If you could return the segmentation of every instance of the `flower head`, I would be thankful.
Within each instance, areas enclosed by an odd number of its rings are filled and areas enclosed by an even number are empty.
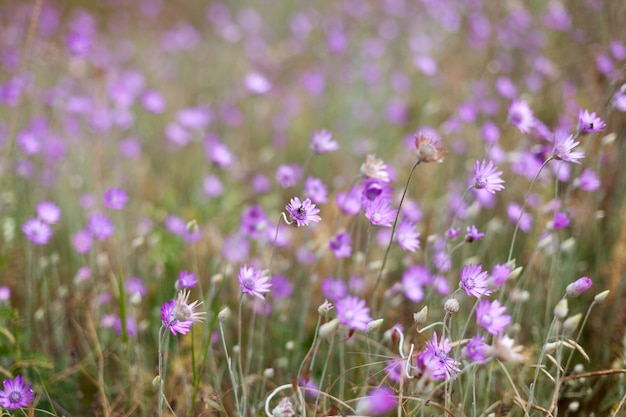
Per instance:
[[[197,281],[193,272],[189,272],[185,270],[181,272],[177,281],[176,284],[178,289],[184,289],[193,288],[197,283]]]
[[[19,408],[26,407],[34,400],[34,395],[31,387],[31,383],[25,383],[22,377],[19,375],[12,379],[3,380],[3,389],[0,393],[0,407],[10,410]]]
[[[484,336],[478,335],[469,340],[465,347],[463,349],[463,355],[469,360],[473,362],[482,362],[486,360],[485,350],[487,346],[484,342]]]
[[[52,230],[49,225],[45,222],[38,218],[31,218],[25,222],[22,226],[22,231],[31,242],[37,245],[46,245],[52,236]]]
[[[403,220],[398,226],[395,235],[395,239],[401,248],[408,251],[414,252],[420,248],[420,240],[419,242],[420,233],[415,230],[415,224],[407,220]]]
[[[484,233],[479,232],[475,225],[471,225],[466,228],[466,232],[465,241],[469,243],[480,240],[484,237]]]
[[[580,163],[578,160],[584,158],[584,152],[574,152],[573,149],[580,144],[579,142],[574,140],[573,136],[564,131],[556,131],[554,135],[553,144],[552,157],[557,160],[562,160],[567,162]]]
[[[340,323],[352,329],[360,330],[364,332],[367,331],[367,324],[372,320],[369,314],[370,308],[366,306],[365,301],[360,299],[356,296],[348,295],[336,303],[337,318],[339,318]]]
[[[262,293],[269,292],[272,285],[269,281],[269,277],[265,276],[262,276],[261,271],[257,271],[252,267],[248,268],[246,264],[239,269],[238,279],[242,289],[242,292],[255,296],[261,299],[266,299]]]
[[[567,286],[566,289],[566,296],[572,298],[578,296],[589,289],[592,285],[592,281],[588,276],[583,276]]]
[[[171,331],[173,335],[180,334],[184,334],[188,333],[195,322],[200,322],[204,321],[204,316],[205,312],[195,312],[195,308],[203,303],[196,300],[192,303],[188,303],[189,291],[179,291],[176,299],[171,300],[163,304],[161,311],[163,325]]]
[[[440,139],[425,135],[420,132],[414,139],[417,156],[420,162],[436,162],[440,163],[443,162],[445,150],[441,145]]]
[[[320,154],[325,153],[329,153],[339,149],[339,144],[332,140],[332,133],[324,129],[320,130],[322,131],[317,131],[312,135],[311,140],[311,148],[315,153]]]
[[[57,223],[60,217],[61,211],[59,207],[55,204],[51,202],[47,201],[43,201],[37,205],[36,210],[38,218],[49,224],[53,224]]]
[[[114,226],[111,220],[106,215],[99,213],[93,213],[88,220],[87,229],[92,235],[92,236],[101,241],[103,241],[109,237],[114,233]]]
[[[515,126],[523,133],[529,133],[534,124],[534,118],[533,113],[526,101],[522,101],[514,100],[510,106],[508,111],[509,119],[510,123]]]
[[[338,234],[329,241],[329,249],[334,253],[335,257],[340,258],[348,258],[352,255],[351,239],[350,234],[346,232],[343,232]]]
[[[597,117],[595,112],[590,114],[588,111],[581,108],[579,112],[578,119],[578,130],[583,133],[598,132],[602,132],[606,125],[604,121],[598,117]]]
[[[469,296],[473,296],[479,298],[484,295],[487,296],[492,293],[487,289],[488,277],[488,272],[482,270],[482,266],[469,264],[464,266],[461,272],[460,283],[461,286]]]
[[[321,179],[309,176],[307,179],[304,187],[306,196],[310,198],[310,199],[317,204],[322,204],[328,201],[327,191],[327,187]]]
[[[417,365],[422,371],[430,375],[433,379],[440,380],[446,380],[455,379],[461,371],[459,367],[461,363],[457,361],[449,355],[451,348],[449,344],[449,339],[443,337],[439,342],[435,331],[433,334],[433,340],[426,342],[426,348],[417,356]]]
[[[377,179],[383,182],[390,182],[389,176],[386,165],[383,160],[377,158],[372,154],[368,154],[365,161],[360,168],[361,173],[364,177],[373,179]]]
[[[472,186],[476,189],[484,189],[493,194],[504,189],[503,182],[505,181],[500,178],[502,171],[498,171],[498,169],[491,160],[487,165],[485,160],[481,162],[477,161],[475,163],[474,174],[472,180]]]
[[[321,217],[317,214],[321,210],[318,210],[308,197],[302,203],[298,197],[295,197],[291,199],[290,203],[286,205],[286,209],[290,216],[296,227],[306,226],[313,222],[317,222],[321,221]]]
[[[116,210],[122,210],[128,201],[128,197],[125,191],[119,188],[110,188],[105,192],[103,197],[105,206],[111,209]]]
[[[491,334],[496,335],[504,331],[506,327],[510,324],[512,319],[511,316],[504,314],[506,307],[501,305],[497,299],[492,302],[488,300],[482,300],[478,305],[476,309],[477,323]]]
[[[390,205],[388,200],[384,198],[379,198],[370,203],[366,204],[365,215],[370,221],[373,225],[377,225],[387,227],[391,227],[396,215],[396,210],[391,209]]]
[[[601,183],[599,177],[595,172],[588,169],[585,169],[578,178],[574,179],[574,184],[584,191],[594,191],[600,188]]]
[[[389,387],[382,386],[370,392],[358,401],[356,410],[356,414],[363,415],[373,416],[387,413],[396,407],[397,401],[395,393]]]

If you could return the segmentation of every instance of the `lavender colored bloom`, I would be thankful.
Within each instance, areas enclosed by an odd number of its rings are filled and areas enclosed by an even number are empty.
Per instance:
[[[424,265],[413,265],[405,270],[402,276],[402,289],[406,298],[414,302],[419,302],[423,300],[424,296],[424,292],[423,287],[432,283],[433,278],[429,270]]]
[[[126,279],[124,283],[124,290],[132,296],[137,296],[144,297],[147,293],[147,289],[140,277],[133,276]]]
[[[128,197],[125,191],[119,188],[109,188],[104,194],[103,198],[105,206],[111,209],[116,210],[123,210],[128,200]]]
[[[466,232],[465,241],[470,243],[476,241],[480,240],[484,237],[484,233],[480,233],[474,224],[466,228]]]
[[[304,186],[305,194],[308,197],[316,204],[322,204],[328,202],[327,189],[323,181],[317,178],[309,176],[306,181]]]
[[[481,335],[477,335],[468,341],[468,342],[462,351],[464,356],[470,361],[475,362],[484,362],[487,358],[485,350],[486,350],[487,346],[484,342],[484,337]]]
[[[158,92],[153,90],[147,90],[142,97],[142,104],[145,109],[150,112],[156,114],[161,114],[165,110],[166,104],[165,100],[162,95]]]
[[[481,164],[478,160],[475,163],[474,174],[472,180],[472,186],[476,189],[483,189],[493,194],[504,189],[503,185],[504,181],[501,179],[502,171],[498,171],[497,168],[491,160],[488,165],[484,159]]]
[[[261,271],[257,271],[252,267],[248,268],[246,264],[239,269],[238,280],[241,286],[243,292],[257,297],[263,300],[266,299],[262,293],[269,292],[272,285],[272,283],[268,281],[269,277],[262,275]]]
[[[379,198],[383,198],[387,200],[391,200],[392,188],[388,186],[384,183],[376,179],[372,179],[368,178],[361,182],[362,187],[363,185],[362,196],[362,201],[365,205]]]
[[[522,101],[514,100],[510,106],[508,111],[509,117],[509,121],[515,126],[523,133],[529,133],[534,123],[534,118],[533,113],[526,101]]]
[[[557,130],[554,134],[553,141],[552,157],[557,160],[562,160],[567,162],[580,163],[578,160],[584,157],[584,152],[573,152],[574,148],[579,145],[579,142],[574,140],[573,136],[564,131]]]
[[[229,236],[224,239],[224,243],[222,249],[222,254],[227,261],[233,264],[238,263],[243,261],[247,258],[249,251],[249,243],[245,236],[241,234],[237,233]]]
[[[482,266],[470,264],[464,266],[462,269],[460,279],[460,284],[463,289],[469,296],[473,296],[479,298],[482,296],[488,296],[492,293],[487,288],[488,274],[486,271],[482,271]]]
[[[336,202],[338,206],[342,212],[348,215],[354,215],[360,212],[362,206],[361,197],[362,190],[359,186],[355,186],[350,189],[347,193],[339,192],[336,197]]]
[[[579,131],[584,133],[597,132],[602,132],[606,125],[604,121],[598,117],[597,117],[595,112],[590,114],[587,110],[580,109],[578,117],[578,127]]]
[[[387,166],[382,160],[377,158],[372,154],[368,154],[364,163],[360,166],[360,171],[363,176],[367,178],[375,179],[379,180],[383,182],[390,182]]]
[[[567,214],[566,214],[562,212],[556,212],[553,219],[551,222],[551,225],[553,230],[560,230],[565,228],[569,226],[570,222],[569,218],[568,218]]]
[[[413,252],[420,248],[420,240],[419,242],[420,233],[415,230],[415,224],[407,220],[403,220],[398,226],[395,233],[395,238],[400,247],[405,250]]]
[[[0,407],[10,410],[26,407],[34,401],[34,394],[31,388],[31,383],[25,383],[24,379],[19,374],[13,379],[8,379],[3,381],[3,389],[0,393]]]
[[[302,175],[302,168],[298,165],[280,165],[277,169],[275,176],[276,179],[283,188],[288,188],[296,185],[298,181]]]
[[[223,184],[217,176],[212,174],[209,174],[204,178],[203,183],[203,188],[205,193],[208,197],[215,198],[220,196],[223,194],[224,188]]]
[[[103,241],[109,237],[114,233],[114,226],[111,220],[105,215],[101,213],[94,213],[89,217],[87,225],[87,229],[91,234],[95,238],[101,241]]]
[[[169,123],[165,128],[164,134],[169,141],[177,146],[182,147],[186,145],[191,141],[192,137],[191,133],[187,130],[176,123]]]
[[[334,279],[333,277],[329,277],[322,281],[321,286],[322,293],[324,297],[334,302],[336,302],[341,299],[345,297],[347,293],[347,286],[343,280],[339,279]]]
[[[241,218],[241,224],[240,229],[243,234],[254,240],[261,238],[265,233],[268,228],[269,220],[260,205],[253,205],[246,209]]]
[[[495,123],[487,121],[483,124],[482,129],[482,134],[484,141],[488,144],[492,145],[498,142],[500,135],[500,131],[498,127]]]
[[[504,314],[506,310],[506,306],[501,306],[499,300],[494,300],[493,302],[489,302],[489,300],[482,300],[477,306],[476,311],[477,323],[492,335],[496,335],[504,331],[511,322],[512,320],[511,316]]]
[[[50,226],[45,222],[38,218],[31,218],[25,222],[22,226],[22,231],[31,242],[37,245],[43,245],[47,244],[52,236],[52,230]]]
[[[374,201],[366,205],[365,210],[365,215],[370,221],[374,225],[386,227],[391,227],[396,215],[396,210],[391,209],[389,200],[383,198],[379,198]]]
[[[72,244],[77,253],[83,254],[89,251],[91,247],[93,239],[91,234],[86,230],[81,230],[74,235],[72,239]]]
[[[272,277],[272,282],[271,280],[272,288],[272,294],[274,299],[288,298],[292,295],[293,291],[293,284],[285,277],[281,275],[277,275]]]
[[[526,212],[522,212],[522,207],[515,203],[510,203],[507,208],[507,214],[509,219],[515,224],[519,221],[519,229],[528,234],[532,226],[532,218],[530,214]]]
[[[257,193],[262,194],[269,192],[271,188],[271,182],[265,175],[261,174],[256,174],[251,180],[252,187]]]
[[[451,348],[448,338],[443,338],[438,342],[437,333],[433,331],[433,337],[432,341],[427,341],[425,349],[417,356],[417,364],[419,369],[436,380],[448,380],[455,379],[461,371],[459,367],[461,363],[457,361],[449,355]]]
[[[203,321],[205,312],[198,312],[194,310],[203,302],[195,301],[192,303],[188,303],[189,291],[179,291],[177,298],[163,304],[161,311],[163,325],[172,332],[173,335],[180,334],[185,334],[189,332],[194,323]]]
[[[593,171],[589,169],[585,169],[578,178],[575,179],[574,182],[579,188],[585,191],[594,191],[600,188],[601,183],[599,178],[597,174]]]
[[[257,72],[252,72],[247,74],[245,78],[245,84],[247,88],[251,93],[258,94],[264,94],[270,91],[272,87],[272,85],[268,79],[263,75]]]
[[[583,276],[567,286],[566,289],[566,296],[570,298],[576,297],[580,295],[584,292],[588,290],[592,285],[592,281],[588,276]]]
[[[348,258],[352,255],[351,239],[350,234],[346,232],[338,234],[329,241],[329,249],[334,252],[335,257],[340,258]]]
[[[204,142],[205,148],[205,155],[208,160],[217,166],[221,168],[226,168],[232,165],[234,161],[234,157],[232,153],[225,144],[224,144],[214,135],[208,135]]]
[[[285,207],[296,227],[307,226],[312,222],[321,222],[321,217],[317,214],[320,210],[316,208],[309,198],[305,199],[302,203],[298,197],[294,197]]]
[[[36,210],[38,218],[42,220],[48,224],[53,224],[57,223],[60,217],[61,210],[57,205],[51,202],[47,201],[43,201],[37,205]]]
[[[452,240],[456,239],[460,234],[461,230],[461,228],[452,228],[452,227],[447,229],[446,234],[447,239]]]
[[[197,284],[197,280],[195,279],[195,275],[193,272],[189,272],[185,270],[181,272],[178,279],[176,283],[177,288],[180,289],[187,289],[192,288]]]
[[[399,356],[395,358],[386,362],[386,366],[384,370],[390,380],[400,384],[404,371],[405,360]]]
[[[506,264],[497,264],[493,267],[491,276],[493,285],[498,286],[498,287],[505,283],[512,271]]]
[[[329,153],[339,149],[339,144],[332,140],[332,133],[324,129],[320,131],[316,131],[311,137],[311,148],[315,153],[320,154],[325,153]]]
[[[9,300],[11,296],[11,291],[10,287],[6,286],[0,286],[0,303],[5,302]]]
[[[397,403],[397,399],[395,394],[389,387],[382,386],[370,392],[364,397],[359,400],[356,407],[356,415],[363,415],[372,416],[386,414],[396,407]]]
[[[451,259],[449,254],[444,250],[436,250],[433,254],[433,263],[435,267],[439,272],[444,273],[450,270],[451,266]]]
[[[130,316],[126,316],[126,332],[128,336],[132,337],[137,334],[137,324],[135,319]],[[120,317],[112,317],[113,320],[112,325],[118,335],[122,335],[122,322]]]
[[[212,115],[211,111],[207,108],[203,107],[193,107],[189,108],[185,108],[181,109],[177,112],[176,118],[178,122],[182,126],[192,130],[201,130],[207,127],[210,123],[212,119]]]
[[[444,159],[445,150],[441,145],[441,139],[435,136],[426,135],[421,132],[414,136],[414,141],[417,157],[420,162],[434,162],[441,163]]]
[[[340,323],[352,329],[360,330],[364,332],[367,331],[367,324],[372,320],[369,314],[370,308],[366,306],[366,302],[355,296],[349,295],[335,303],[337,318],[339,318]]]

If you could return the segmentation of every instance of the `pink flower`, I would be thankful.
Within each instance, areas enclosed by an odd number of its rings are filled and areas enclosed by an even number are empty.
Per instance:
[[[604,121],[598,117],[597,117],[595,112],[590,114],[588,111],[581,108],[579,112],[578,119],[578,127],[579,131],[583,133],[598,132],[602,132],[606,125]]]
[[[583,276],[567,286],[566,289],[566,296],[571,298],[576,297],[580,295],[584,292],[588,290],[592,285],[592,281],[588,276]]]
[[[417,365],[424,373],[430,375],[433,379],[440,380],[446,380],[455,379],[461,371],[459,367],[461,363],[457,361],[449,355],[451,348],[448,338],[443,338],[438,342],[437,333],[433,332],[433,340],[426,342],[426,348],[417,356]]]
[[[509,108],[509,120],[511,124],[515,126],[523,133],[529,133],[534,124],[534,119],[533,112],[525,101],[514,100]]]
[[[489,300],[482,300],[477,306],[476,311],[477,323],[491,334],[496,335],[504,331],[511,322],[511,316],[504,314],[506,307],[500,305],[500,303],[497,299],[490,303]]]
[[[372,202],[368,203],[365,211],[365,215],[370,221],[374,225],[382,226],[387,227],[391,227],[396,215],[396,210],[391,209],[389,202],[389,200],[382,198],[378,198]]]
[[[366,306],[365,301],[360,299],[356,296],[348,295],[336,303],[337,318],[339,318],[340,323],[352,329],[363,331],[363,332],[367,331],[367,324],[372,320],[369,314],[370,308]]]
[[[339,149],[339,144],[331,139],[333,134],[324,129],[320,130],[322,131],[317,131],[312,135],[311,140],[311,148],[315,153],[320,154],[325,153],[329,153]]]
[[[316,223],[321,221],[321,217],[317,214],[320,210],[316,208],[315,203],[314,205],[308,197],[302,203],[298,197],[294,197],[285,207],[296,227],[307,226],[312,222]]]
[[[268,280],[270,279],[266,276],[262,276],[261,271],[255,271],[253,267],[248,268],[246,264],[239,269],[238,280],[241,286],[243,294],[244,292],[262,299],[266,299],[262,293],[268,293],[272,285]]]
[[[461,286],[469,296],[473,296],[479,298],[484,295],[488,296],[492,293],[487,289],[488,275],[487,271],[482,271],[482,265],[474,265],[470,264],[463,267],[461,273],[460,284]]]
[[[37,245],[46,245],[52,236],[52,230],[49,225],[45,222],[38,218],[31,218],[25,222],[22,226],[22,231],[31,242]]]
[[[481,164],[478,160],[475,163],[474,174],[472,180],[472,186],[476,189],[484,189],[493,194],[504,189],[503,182],[505,181],[500,178],[502,171],[498,171],[498,169],[491,160],[488,165],[484,159]]]
[[[584,158],[584,152],[574,152],[573,149],[580,144],[579,142],[574,140],[573,136],[564,131],[556,131],[553,138],[553,144],[552,157],[557,160],[561,160],[574,163],[580,163],[579,159]]]

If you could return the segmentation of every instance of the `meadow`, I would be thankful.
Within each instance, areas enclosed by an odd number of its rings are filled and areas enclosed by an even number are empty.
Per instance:
[[[626,416],[626,175],[626,2],[611,0],[348,0],[294,1],[34,0],[0,2],[0,381],[1,416],[455,416]]]

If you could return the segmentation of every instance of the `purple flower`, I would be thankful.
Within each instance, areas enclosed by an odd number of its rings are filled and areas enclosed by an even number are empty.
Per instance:
[[[513,223],[517,223],[519,220],[519,227],[523,232],[528,233],[532,226],[532,218],[530,214],[526,212],[522,212],[522,207],[515,203],[510,203],[507,208],[507,214],[509,218]]]
[[[176,283],[177,288],[180,289],[186,289],[193,288],[197,283],[194,273],[191,272],[191,273],[185,270],[181,272],[178,279]]]
[[[471,225],[466,228],[466,232],[465,241],[469,243],[480,240],[484,237],[484,233],[480,233],[477,229],[475,225]]]
[[[573,152],[574,148],[579,145],[579,142],[574,140],[573,136],[564,131],[558,130],[554,133],[553,142],[552,157],[557,160],[562,160],[567,162],[580,163],[578,160],[584,158],[584,152]]]
[[[101,241],[103,241],[109,237],[114,233],[114,227],[112,222],[106,215],[99,213],[94,213],[89,217],[87,225],[87,229],[91,234],[92,236]]]
[[[447,239],[452,240],[456,239],[459,235],[461,231],[461,228],[454,228],[452,227],[447,229],[446,234]]]
[[[208,160],[217,166],[221,168],[226,168],[232,165],[234,159],[233,155],[226,145],[221,142],[215,135],[209,135],[205,141],[205,153]]]
[[[339,300],[346,296],[347,292],[347,287],[344,281],[340,279],[334,279],[333,277],[329,277],[322,281],[321,286],[322,293],[324,297],[334,302]]]
[[[366,157],[366,161],[362,164],[360,168],[361,174],[365,177],[379,180],[383,182],[390,182],[387,166],[381,159],[377,159],[374,154],[368,154]]]
[[[329,241],[329,249],[334,252],[335,257],[340,258],[350,258],[352,251],[350,234],[346,232],[338,234]]]
[[[588,290],[592,285],[592,281],[588,276],[583,276],[567,286],[566,289],[566,296],[571,298],[576,297],[580,295],[584,292]]]
[[[395,233],[395,238],[400,247],[405,250],[413,252],[420,248],[420,241],[418,240],[420,236],[419,232],[415,231],[415,224],[407,220],[403,220],[398,226]]]
[[[479,298],[484,295],[488,296],[492,293],[487,288],[488,274],[486,271],[482,271],[482,266],[470,264],[464,266],[461,272],[460,281],[461,286],[469,296],[473,296]]]
[[[52,230],[50,226],[45,222],[38,218],[31,218],[25,222],[22,226],[22,231],[31,242],[37,245],[46,245],[52,236]]]
[[[477,306],[476,311],[477,323],[492,335],[496,335],[504,331],[511,322],[511,316],[504,314],[506,307],[501,305],[497,299],[492,302],[488,300],[482,300]]]
[[[363,180],[361,184],[363,186],[362,195],[362,200],[363,204],[367,204],[379,198],[383,198],[387,200],[391,200],[392,188],[388,186],[383,182],[379,180],[375,179],[368,179]]]
[[[565,228],[569,226],[570,222],[570,221],[568,217],[565,213],[561,212],[556,212],[553,219],[551,222],[553,231],[554,230],[560,230]]]
[[[383,198],[379,198],[374,201],[366,205],[365,215],[370,221],[374,225],[382,226],[387,227],[391,227],[396,215],[396,210],[391,209],[389,200]]]
[[[103,197],[105,206],[111,209],[116,210],[122,210],[127,202],[128,201],[128,197],[125,191],[119,188],[110,188],[105,192]]]
[[[285,277],[281,275],[273,276],[271,283],[272,285],[272,294],[274,299],[279,299],[286,298],[290,297],[293,292],[293,284]]]
[[[578,127],[579,131],[584,133],[597,132],[602,132],[606,125],[604,121],[598,117],[597,117],[595,112],[590,114],[588,111],[581,108],[579,112],[578,119]]]
[[[347,193],[339,192],[336,197],[336,201],[337,205],[341,210],[344,213],[348,215],[354,215],[358,213],[361,209],[362,205],[361,198],[362,188],[359,186],[355,186],[350,188],[350,189]]]
[[[533,112],[525,101],[514,100],[510,106],[508,111],[509,117],[509,121],[515,126],[523,133],[529,133],[534,123],[534,119]]]
[[[327,189],[323,181],[317,178],[309,176],[306,181],[304,186],[305,194],[308,197],[316,204],[322,204],[328,202]]]
[[[433,331],[433,337],[432,341],[428,341],[424,350],[418,355],[417,360],[418,368],[436,380],[446,380],[455,379],[461,371],[459,367],[461,363],[457,361],[449,355],[451,348],[448,338],[443,338],[438,342],[437,333]]]
[[[298,197],[294,197],[285,207],[296,227],[306,226],[313,222],[321,222],[321,217],[316,213],[319,213],[319,208],[318,210],[308,197],[302,203]]]
[[[153,90],[147,90],[142,97],[142,104],[145,109],[150,112],[156,114],[160,114],[165,110],[166,104],[165,100],[162,95],[158,92]]]
[[[258,72],[252,72],[247,74],[244,81],[247,88],[251,93],[258,94],[264,94],[270,91],[272,87],[271,82],[262,74]]]
[[[512,271],[506,264],[496,264],[493,268],[491,276],[493,285],[498,286],[498,287],[505,283]]]
[[[581,174],[574,182],[579,188],[585,191],[594,191],[598,189],[601,184],[600,180],[598,176],[595,172],[588,169],[585,169]]]
[[[408,299],[414,302],[419,302],[423,300],[424,296],[424,292],[423,287],[432,283],[432,276],[429,270],[424,265],[413,265],[405,270],[402,276],[402,289],[407,299]]]
[[[43,201],[37,205],[36,210],[38,218],[49,224],[53,224],[57,223],[60,217],[61,210],[56,204],[47,201]]]
[[[89,251],[91,247],[93,239],[91,234],[86,230],[81,230],[74,235],[72,239],[72,244],[77,253],[83,254]]]
[[[269,292],[272,285],[272,283],[268,281],[270,277],[262,276],[261,271],[257,271],[252,267],[248,268],[246,264],[239,269],[238,280],[241,286],[242,292],[255,296],[263,300],[266,299],[262,293]]]
[[[8,379],[3,381],[3,389],[0,393],[0,407],[10,410],[26,407],[34,401],[34,394],[31,388],[31,383],[26,384],[21,376],[17,375],[14,379]]]
[[[283,188],[288,188],[296,185],[298,181],[302,175],[302,168],[298,165],[280,165],[277,170],[275,176],[276,179]]]
[[[220,196],[223,194],[224,188],[223,184],[217,176],[212,174],[209,174],[204,178],[203,183],[203,188],[206,195],[211,198],[215,198]]]
[[[253,205],[246,209],[241,218],[241,224],[240,229],[243,234],[254,240],[256,240],[263,236],[268,227],[269,221],[261,206],[257,205]]]
[[[340,323],[352,329],[360,330],[364,332],[367,331],[367,324],[372,320],[369,314],[370,308],[366,306],[366,302],[355,296],[349,295],[335,303],[337,318],[339,318]]]
[[[478,335],[468,341],[468,342],[462,351],[464,356],[469,360],[473,362],[482,362],[487,359],[485,350],[487,346],[484,342],[484,336]]]
[[[124,288],[126,292],[132,296],[137,296],[142,297],[146,295],[147,291],[146,287],[142,281],[139,277],[134,276],[125,280],[124,284]]]
[[[188,333],[195,322],[202,322],[204,319],[204,312],[196,312],[195,308],[202,303],[195,300],[192,304],[188,302],[189,295],[189,291],[179,291],[177,298],[163,304],[161,311],[163,325],[172,332],[173,335],[180,334],[184,334]]]
[[[372,391],[358,401],[356,409],[356,415],[366,415],[371,416],[385,414],[395,408],[397,404],[397,399],[395,394],[389,387],[382,386]]]
[[[320,154],[325,153],[329,153],[339,149],[339,144],[332,140],[332,133],[327,131],[323,129],[314,133],[311,138],[311,148],[315,153]]]
[[[479,161],[475,161],[474,175],[472,181],[472,186],[476,189],[484,189],[493,194],[504,189],[503,185],[504,181],[500,178],[502,171],[498,171],[497,168],[491,160],[488,165],[484,159],[481,164]]]

